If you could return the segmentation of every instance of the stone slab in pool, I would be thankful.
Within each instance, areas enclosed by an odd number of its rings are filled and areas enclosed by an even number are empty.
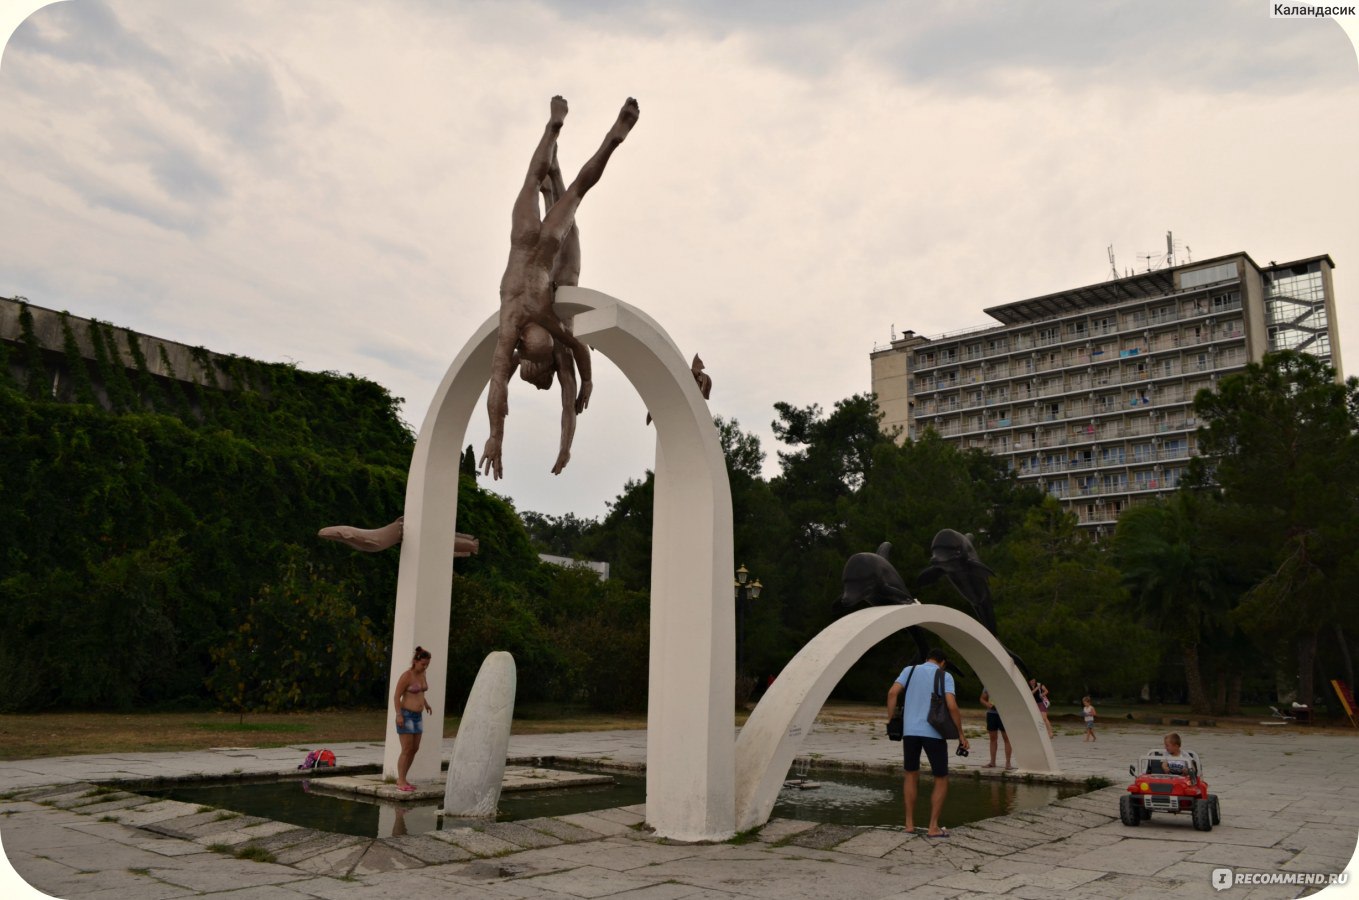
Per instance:
[[[402,792],[393,784],[384,782],[382,774],[334,776],[314,779],[310,783],[311,789],[318,793],[365,796],[393,802],[426,802],[443,799],[445,790],[444,782],[419,784],[414,791]],[[613,784],[615,779],[605,774],[576,772],[525,766],[506,766],[502,785],[502,793]]]

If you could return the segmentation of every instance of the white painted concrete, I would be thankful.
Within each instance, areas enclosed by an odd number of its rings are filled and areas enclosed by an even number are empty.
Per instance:
[[[574,317],[574,333],[610,358],[630,380],[653,417],[657,443],[652,584],[648,753],[648,822],[663,836],[684,840],[720,839],[734,833],[732,711],[734,683],[734,629],[730,583],[733,566],[730,490],[717,432],[685,358],[661,328],[646,314],[605,294],[578,288],[561,288],[555,308],[563,318]],[[457,468],[467,426],[488,379],[499,315],[493,315],[481,326],[454,360],[434,397],[419,434],[409,473],[395,615],[391,685],[404,672],[417,643],[432,652],[430,685],[447,685],[447,639],[457,498]],[[442,735],[446,690],[433,690],[429,701],[435,712],[425,717],[426,733]],[[436,779],[438,760],[433,753],[417,755],[408,778],[415,781]],[[394,774],[400,745],[392,727],[385,743],[384,774]],[[394,703],[389,700],[389,719],[395,720]]]
[[[388,692],[389,711],[383,763],[383,775],[394,776],[401,746],[395,731],[396,706],[391,694],[419,644],[433,654],[426,676],[431,687],[426,699],[434,711],[423,718],[427,740],[441,742],[446,702],[448,635],[457,507],[458,466],[466,429],[489,378],[499,314],[489,317],[472,336],[452,363],[435,394],[419,432],[410,467],[404,509],[404,524],[394,617],[393,653]],[[440,775],[438,753],[420,751],[416,756],[407,777],[416,783],[436,781]]]
[[[731,581],[734,568],[730,487],[717,431],[686,360],[661,328],[641,311],[591,291],[561,289],[558,298],[594,305],[594,311],[576,316],[575,333],[609,357],[634,385],[652,416],[657,438],[654,495],[648,714],[647,821],[659,835],[679,840],[719,840],[734,834],[733,776],[734,628]]]
[[[461,720],[448,771],[442,814],[447,816],[495,818],[503,782],[517,686],[517,670],[512,654],[495,650],[484,659],[473,685]]]
[[[873,607],[850,614],[831,624],[806,645],[780,673],[742,729],[735,747],[736,829],[744,830],[763,825],[769,818],[786,774],[824,701],[849,668],[878,642],[908,627],[922,625],[949,644],[981,681],[967,685],[979,695],[985,685],[1001,716],[1013,746],[1016,766],[1037,773],[1058,773],[1059,765],[1024,677],[997,639],[972,617],[948,607],[920,603],[910,605]],[[883,718],[886,722],[886,694],[899,671],[883,672]]]

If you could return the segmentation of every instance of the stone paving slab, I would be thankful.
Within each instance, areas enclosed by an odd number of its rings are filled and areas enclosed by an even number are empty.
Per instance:
[[[561,819],[544,817],[535,819],[519,820],[518,825],[553,836],[564,842],[577,842],[598,839],[599,833],[572,824]]]
[[[278,862],[286,865],[295,864],[310,857],[327,855],[339,850],[344,850],[371,843],[371,839],[360,838],[354,836],[329,834],[317,832],[318,836],[270,851]]]
[[[388,842],[375,840],[370,842],[365,850],[353,867],[350,873],[355,876],[389,872],[397,870],[423,868],[425,863]]]
[[[368,850],[368,843],[362,840],[301,857],[290,864],[307,872],[340,878],[349,878],[355,866]]]
[[[633,831],[631,826],[589,813],[563,815],[559,817],[562,821],[594,832],[600,835],[614,835],[627,834]]]
[[[479,857],[498,856],[525,849],[514,843],[474,829],[467,828],[442,831],[430,834],[430,836],[453,844]]]
[[[818,823],[799,820],[785,819],[775,819],[766,824],[759,832],[757,836],[760,841],[767,843],[775,843],[791,837],[799,833],[814,829]]]
[[[485,825],[481,829],[483,833],[509,842],[523,849],[531,849],[562,844],[562,840],[542,831],[538,831],[515,822],[497,822]]]
[[[454,831],[387,839],[339,838],[275,823],[251,825],[247,817],[225,820],[162,800],[138,802],[96,784],[145,783],[162,776],[265,776],[294,770],[300,750],[235,748],[186,754],[126,754],[0,763],[0,778],[9,790],[0,804],[0,839],[11,862],[55,896],[160,898],[230,892],[233,898],[322,898],[336,900],[417,896],[548,897],[613,895],[661,898],[746,897],[1053,897],[1213,897],[1207,876],[1219,864],[1260,871],[1337,872],[1353,857],[1359,826],[1359,741],[1352,736],[1273,732],[1247,736],[1181,727],[1187,745],[1204,757],[1215,793],[1223,798],[1223,823],[1209,832],[1196,832],[1183,817],[1158,816],[1136,828],[1123,827],[1115,818],[1128,762],[1159,742],[1159,732],[1114,726],[1104,729],[1097,745],[1061,733],[1053,743],[1064,768],[1075,779],[1098,775],[1113,780],[1111,788],[971,826],[957,826],[948,841],[927,841],[888,829],[854,828],[842,839],[823,825],[774,820],[746,844],[674,844],[635,828],[646,820],[641,806],[516,824],[519,838],[565,842],[531,849],[493,832]],[[587,756],[630,767],[645,762],[645,732],[618,732],[512,737],[512,756],[530,761]],[[808,734],[800,753],[854,767],[896,770],[900,761],[885,742],[870,740],[870,728],[837,724]],[[254,831],[248,843],[298,858],[269,864],[204,851],[205,847],[172,835],[177,827],[205,832],[187,836],[222,844]],[[383,744],[367,742],[334,748],[348,764],[380,764]],[[1234,888],[1227,898],[1295,896],[1296,887]],[[452,834],[483,842],[475,850],[446,839]],[[790,840],[801,833],[811,847]],[[151,858],[155,865],[127,866]]]
[[[473,858],[472,854],[454,844],[424,835],[405,835],[382,839],[384,843],[390,844],[399,850],[427,864],[439,864],[462,861]]]
[[[902,830],[875,830],[862,831],[837,846],[836,851],[843,853],[852,853],[879,858],[896,849],[915,836]]]
[[[795,846],[824,850],[829,849],[854,837],[860,832],[852,826],[828,824],[821,824],[809,830],[797,834],[791,837],[788,843]]]
[[[122,811],[118,817],[121,823],[133,826],[141,826],[193,814],[197,808],[193,805],[171,800],[162,800],[148,803]]]

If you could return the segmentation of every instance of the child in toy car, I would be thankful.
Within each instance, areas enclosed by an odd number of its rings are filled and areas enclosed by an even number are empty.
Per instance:
[[[1189,812],[1195,829],[1207,831],[1220,822],[1220,806],[1217,796],[1208,792],[1208,785],[1202,776],[1202,767],[1196,753],[1181,750],[1180,735],[1171,733],[1164,739],[1164,750],[1151,750],[1128,770],[1136,777],[1119,803],[1120,819],[1125,826],[1136,826],[1149,819],[1154,811],[1173,813]]]

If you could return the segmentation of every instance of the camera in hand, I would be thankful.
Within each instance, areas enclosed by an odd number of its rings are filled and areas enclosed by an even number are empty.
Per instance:
[[[959,744],[955,751],[955,755],[961,757],[969,757],[969,750],[960,744]]]

